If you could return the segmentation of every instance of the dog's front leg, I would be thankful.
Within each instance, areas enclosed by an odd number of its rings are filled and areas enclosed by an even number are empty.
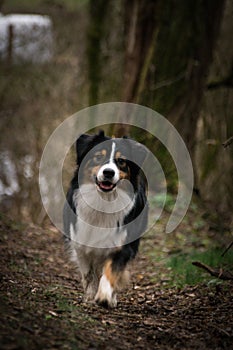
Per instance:
[[[106,262],[103,269],[103,273],[100,279],[98,290],[98,291],[95,297],[95,301],[99,304],[105,307],[116,307],[117,305],[116,293],[115,290],[117,282],[117,278],[116,274],[113,273],[112,268],[112,261],[110,260]]]
[[[90,263],[88,258],[84,255],[79,254],[79,258],[78,261],[79,269],[81,273],[82,277],[82,281],[84,292],[84,301],[87,302],[93,302],[98,289],[98,276],[97,272]]]
[[[87,302],[93,302],[98,288],[98,278],[95,272],[91,268],[88,272],[88,273],[82,275],[82,281],[85,295],[84,297],[84,301]]]
[[[103,273],[99,283],[98,291],[95,297],[95,301],[99,304],[105,307],[116,307],[117,305],[116,291],[119,287],[123,280],[126,280],[126,276],[127,272],[125,270],[123,271],[118,271],[112,267],[112,260],[108,260],[105,264],[103,269]]]

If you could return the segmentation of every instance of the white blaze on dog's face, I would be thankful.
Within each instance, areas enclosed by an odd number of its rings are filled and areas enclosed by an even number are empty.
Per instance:
[[[104,192],[113,192],[120,180],[126,179],[130,180],[130,168],[127,162],[127,158],[124,152],[124,149],[122,149],[115,139],[103,142],[91,149],[85,158],[81,168],[82,175],[81,176],[81,183],[95,183],[99,191]]]
[[[102,165],[97,173],[96,178],[97,185],[99,189],[103,191],[107,191],[112,190],[120,179],[120,172],[114,161],[115,158],[116,144],[115,142],[112,142],[112,147],[109,161],[106,164]]]

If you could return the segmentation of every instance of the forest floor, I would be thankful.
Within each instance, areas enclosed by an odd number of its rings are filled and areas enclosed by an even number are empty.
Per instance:
[[[166,285],[166,272],[161,263],[155,259],[151,259],[150,251],[159,243],[160,238],[150,235],[143,237],[140,253],[130,268],[131,272],[131,280],[129,286],[118,294],[118,307],[114,309],[106,309],[93,304],[87,304],[82,301],[83,292],[77,272],[67,258],[60,235],[53,227],[42,229],[34,226],[18,225],[5,219],[0,221],[1,284],[0,291],[0,349],[31,349],[122,349],[233,349],[233,283],[228,281],[220,283],[199,283],[192,286],[177,287]]]

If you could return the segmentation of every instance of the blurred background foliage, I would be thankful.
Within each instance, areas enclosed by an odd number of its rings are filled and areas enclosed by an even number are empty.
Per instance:
[[[14,13],[48,14],[53,21],[54,55],[52,61],[42,64],[22,63],[14,65],[2,60],[0,64],[0,126],[1,130],[0,149],[1,210],[22,220],[28,220],[41,225],[46,217],[41,203],[38,185],[38,168],[43,149],[50,134],[65,118],[88,106],[99,103],[115,101],[124,101],[142,104],[156,110],[170,120],[180,133],[188,148],[193,162],[195,175],[195,194],[199,203],[205,208],[205,216],[222,232],[229,231],[232,223],[233,196],[232,175],[233,143],[224,150],[222,143],[233,135],[233,48],[232,44],[233,24],[233,4],[231,0],[180,0],[113,0],[2,0],[0,4],[0,10],[3,15]],[[149,147],[160,161],[166,176],[169,192],[175,195],[177,191],[177,176],[175,167],[166,149],[147,133],[143,133],[136,128],[129,129],[121,125],[111,125],[107,131],[117,136],[127,133]],[[68,170],[64,174],[66,185],[73,172],[73,156],[69,155],[66,161]]]

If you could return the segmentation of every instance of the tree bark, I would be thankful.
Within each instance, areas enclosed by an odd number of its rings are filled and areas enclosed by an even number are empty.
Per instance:
[[[219,31],[225,0],[201,0],[181,1],[169,0],[165,2],[161,0],[151,1],[125,0],[126,39],[125,60],[125,72],[123,82],[123,93],[122,97],[123,101],[140,103],[151,107],[168,118],[180,133],[187,147],[194,163],[194,156],[196,137],[197,123],[201,107],[202,98],[207,84],[208,71],[212,60],[216,39]],[[122,132],[123,126],[118,129]]]
[[[175,125],[182,136],[193,160],[194,160],[194,155],[197,123],[201,107],[202,100],[205,89],[208,73],[213,56],[213,53],[217,36],[218,35],[224,6],[224,0],[211,0],[203,2],[196,1],[196,14],[201,14],[198,20],[193,16],[193,22],[191,27],[193,43],[192,57],[187,57],[187,73],[185,78],[186,88],[183,95],[175,102],[168,114],[168,119]]]
[[[90,0],[89,9],[89,26],[87,35],[88,49],[87,47],[88,67],[89,89],[89,105],[93,105],[99,103],[99,92],[101,80],[102,72],[102,52],[101,47],[102,41],[104,34],[105,25],[105,21],[108,11],[108,7],[111,0]]]
[[[153,55],[155,46],[158,27],[157,24],[158,23],[157,19],[158,1],[152,0],[126,0],[125,3],[125,67],[123,81],[123,86],[122,99],[127,102],[137,102],[140,93],[143,87]]]

